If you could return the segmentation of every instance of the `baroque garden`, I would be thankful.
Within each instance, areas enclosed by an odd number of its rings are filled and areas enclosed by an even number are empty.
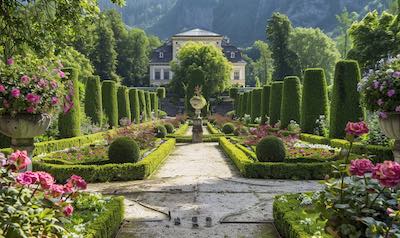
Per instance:
[[[116,9],[100,11],[96,0],[10,1],[0,2],[0,237],[86,237],[97,238],[126,237],[260,237],[313,238],[400,237],[400,2],[393,1],[394,8],[383,12],[373,11],[357,17],[345,10],[338,17],[338,36],[334,38],[315,28],[294,27],[286,15],[276,12],[266,21],[265,38],[246,48],[237,47],[228,36],[199,28],[184,30],[162,41],[140,29],[126,27]],[[125,1],[113,0],[113,4],[123,6]]]

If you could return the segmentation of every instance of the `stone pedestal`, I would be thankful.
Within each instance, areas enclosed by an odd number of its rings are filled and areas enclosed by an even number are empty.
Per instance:
[[[200,118],[195,118],[197,119],[193,119],[192,140],[192,142],[195,143],[202,143],[203,141],[203,134],[202,119]]]

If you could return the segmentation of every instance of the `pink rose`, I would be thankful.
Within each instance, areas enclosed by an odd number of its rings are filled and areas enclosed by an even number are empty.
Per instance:
[[[57,89],[58,87],[58,83],[56,81],[52,80],[50,83],[50,85],[52,88],[53,89]]]
[[[72,175],[68,181],[68,183],[72,183],[71,184],[79,189],[84,190],[87,188],[87,184],[85,180],[81,177],[76,175]]]
[[[18,98],[20,95],[20,90],[18,88],[14,88],[11,90],[11,94],[14,98]]]
[[[64,192],[65,193],[72,193],[74,192],[74,188],[73,184],[69,183],[67,183],[63,186]]]
[[[5,86],[0,84],[0,93],[2,93],[6,92]]]
[[[64,191],[64,186],[56,184],[52,184],[49,189],[49,191],[51,195],[53,198],[57,198],[63,195]]]
[[[373,170],[372,177],[373,178],[378,180],[382,186],[392,188],[397,186],[400,182],[400,164],[396,162],[390,161],[386,161],[383,163],[377,164]]]
[[[40,79],[38,83],[38,85],[40,88],[44,88],[43,89],[48,87],[48,81],[44,79]]]
[[[374,167],[373,163],[370,160],[366,159],[360,159],[358,160],[353,160],[352,159],[349,171],[350,170],[351,175],[362,176],[366,175],[364,174],[372,171]]]
[[[49,174],[45,172],[37,172],[41,186],[44,189],[49,189],[54,183],[54,178]]]
[[[59,103],[59,99],[56,97],[52,97],[51,100],[51,104],[54,105],[58,104]]]
[[[39,104],[40,102],[41,97],[38,95],[32,93],[28,93],[26,97],[26,100],[31,103],[34,104]]]
[[[14,62],[13,58],[8,58],[7,61],[7,65],[13,65],[14,63]]]
[[[21,151],[17,150],[9,156],[9,162],[15,166],[15,170],[21,170],[26,168],[31,162],[30,158],[28,156],[26,151]]]
[[[369,132],[369,131],[368,127],[366,123],[362,121],[363,122],[355,122],[357,123],[349,122],[347,124],[345,130],[348,135],[360,136]]]
[[[36,110],[35,108],[31,106],[32,107],[28,107],[26,110],[27,113],[33,114]]]
[[[37,174],[33,172],[29,171],[26,172],[22,173],[21,173],[18,175],[16,179],[17,183],[21,184],[22,185],[31,185],[36,183],[39,179]]]
[[[28,84],[30,82],[30,78],[26,75],[23,75],[20,80],[22,80],[20,81],[24,84]]]
[[[58,73],[59,77],[61,78],[65,78],[65,73],[63,71],[59,70]]]
[[[63,210],[64,215],[67,217],[68,217],[72,216],[74,209],[72,206],[73,205],[68,204],[70,205],[65,206]]]
[[[10,104],[7,100],[3,100],[3,107],[7,109],[8,108],[10,108]]]

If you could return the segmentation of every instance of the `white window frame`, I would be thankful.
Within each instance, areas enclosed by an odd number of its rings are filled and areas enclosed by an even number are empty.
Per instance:
[[[240,71],[236,70],[238,71],[234,71],[234,80],[240,80]]]
[[[159,58],[162,59],[164,58],[164,52],[159,52]]]
[[[154,74],[154,80],[161,80],[161,70],[159,69],[155,69]],[[159,76],[157,79],[157,72]]]
[[[236,58],[236,53],[234,52],[229,53],[231,54],[230,57],[232,59]]]

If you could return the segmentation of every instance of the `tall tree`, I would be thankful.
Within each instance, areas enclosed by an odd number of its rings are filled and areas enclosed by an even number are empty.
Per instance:
[[[254,68],[256,76],[259,78],[261,84],[263,85],[270,84],[272,80],[273,64],[272,53],[270,49],[268,44],[262,41],[257,41],[254,43],[254,47],[259,50],[259,55],[260,55],[259,59],[254,62]]]
[[[335,16],[338,22],[337,32],[338,30],[339,34],[339,35],[336,40],[337,40],[337,44],[343,59],[347,58],[347,54],[351,47],[352,42],[350,37],[349,34],[349,30],[352,24],[358,19],[359,15],[355,12],[351,12],[351,13],[345,8],[343,12]]]
[[[287,16],[283,14],[279,13],[274,13],[268,21],[267,28],[267,36],[271,49],[275,67],[274,78],[275,80],[282,81],[285,76],[296,75],[300,76],[300,68],[297,55],[293,51],[289,49],[289,40],[290,34],[293,29],[292,24]]]
[[[289,43],[289,47],[299,58],[301,69],[312,68],[323,68],[326,72],[328,83],[332,82],[336,62],[340,59],[340,54],[338,50],[334,41],[319,29],[309,28],[296,28],[291,32]]]

